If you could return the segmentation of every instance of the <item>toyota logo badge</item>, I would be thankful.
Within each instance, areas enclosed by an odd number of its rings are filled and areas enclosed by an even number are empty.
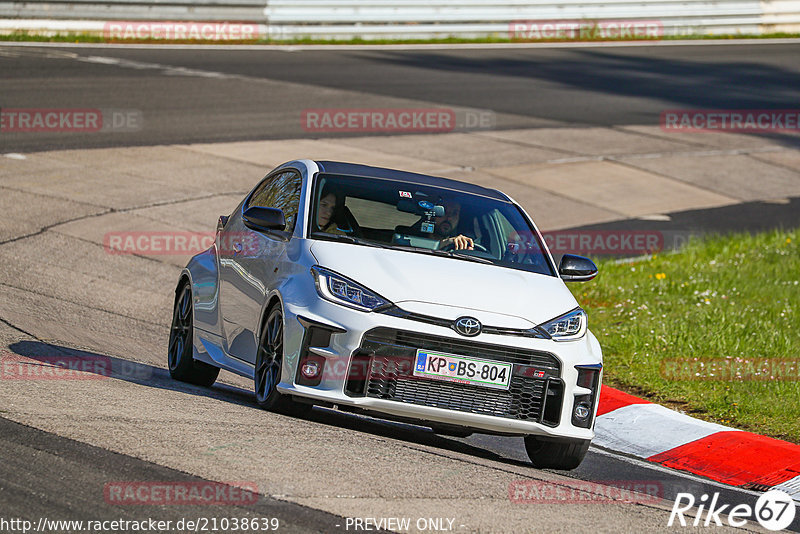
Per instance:
[[[472,317],[459,317],[454,323],[453,327],[456,332],[464,336],[473,337],[481,333],[482,327],[481,323],[476,319]]]

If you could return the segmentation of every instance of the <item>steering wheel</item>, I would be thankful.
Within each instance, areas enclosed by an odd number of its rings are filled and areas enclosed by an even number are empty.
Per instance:
[[[488,249],[482,245],[478,243],[473,241],[473,249],[488,253]],[[447,252],[455,249],[455,243],[449,243],[440,249],[441,250]],[[470,250],[468,249],[458,249],[461,250]]]

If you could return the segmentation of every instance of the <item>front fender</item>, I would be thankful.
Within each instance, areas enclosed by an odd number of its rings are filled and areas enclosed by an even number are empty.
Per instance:
[[[310,250],[310,241],[303,239],[293,238],[287,246],[286,259],[280,266],[281,277],[277,280],[277,286],[266,294],[259,324],[263,323],[272,304],[277,301],[283,310],[284,324],[284,355],[282,369],[281,384],[292,386],[305,330],[297,320],[297,312],[306,309],[318,298],[313,277],[310,270],[316,261]],[[259,338],[256,343],[261,343]]]
[[[182,276],[188,276],[192,285],[192,291],[194,307],[194,327],[222,336],[219,319],[218,300],[219,294],[216,245],[212,245],[209,249],[191,258],[184,270]]]

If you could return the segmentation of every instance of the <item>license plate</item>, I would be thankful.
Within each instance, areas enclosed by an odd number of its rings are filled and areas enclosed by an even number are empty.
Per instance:
[[[421,350],[417,350],[413,374],[414,376],[501,389],[508,389],[512,372],[513,364],[460,356],[449,354]]]

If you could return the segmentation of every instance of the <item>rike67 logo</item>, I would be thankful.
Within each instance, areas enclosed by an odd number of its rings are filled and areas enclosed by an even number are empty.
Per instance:
[[[710,500],[708,494],[703,494],[698,501],[691,493],[678,493],[675,500],[667,525],[672,528],[676,518],[681,527],[687,527],[687,521],[683,513],[690,511],[697,503],[697,512],[691,525],[695,527],[701,526],[723,526],[726,517],[728,525],[735,527],[744,527],[753,516],[763,528],[773,531],[778,531],[787,528],[794,520],[796,513],[796,506],[791,496],[786,492],[779,490],[770,490],[759,497],[753,508],[747,504],[740,504],[733,506],[726,504],[718,504],[720,493],[714,493]]]

